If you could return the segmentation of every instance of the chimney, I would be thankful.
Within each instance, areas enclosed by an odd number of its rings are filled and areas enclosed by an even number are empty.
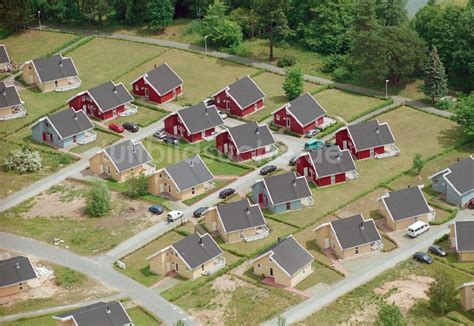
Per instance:
[[[339,161],[341,161],[341,155],[339,152],[336,156],[336,160]]]
[[[7,89],[3,88],[2,93],[3,96],[6,96],[6,90]]]
[[[192,168],[194,165],[194,163],[192,159],[191,159],[189,163],[189,164]]]
[[[361,230],[364,230],[365,226],[364,228],[364,224],[362,221],[359,226]]]
[[[114,84],[113,91],[115,94],[117,93],[117,89],[115,85]]]
[[[206,107],[204,111],[205,115],[208,115],[208,108]]]
[[[250,207],[247,207],[245,210],[247,215],[251,214],[250,213]]]
[[[378,134],[380,130],[379,131],[379,127],[376,127],[375,130],[376,133]]]
[[[136,151],[135,144],[132,144],[132,152],[135,153]]]
[[[76,111],[74,111],[74,120],[76,120],[77,122],[78,119]]]
[[[63,65],[63,63],[61,59],[59,62],[59,66],[62,67]]]
[[[111,314],[111,310],[109,306],[106,307],[106,312],[107,314]]]
[[[16,262],[15,267],[16,269],[20,269],[20,265],[19,262]]]
[[[259,135],[259,130],[258,126],[255,130],[255,134],[258,135]]]
[[[203,242],[202,237],[200,237],[198,243],[202,246],[203,246]]]
[[[296,179],[292,180],[292,184],[295,188],[296,186]]]

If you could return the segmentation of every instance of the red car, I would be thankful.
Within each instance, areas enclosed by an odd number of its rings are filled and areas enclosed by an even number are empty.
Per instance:
[[[118,124],[113,123],[109,125],[108,128],[115,132],[120,133],[124,132],[124,128],[122,126]]]

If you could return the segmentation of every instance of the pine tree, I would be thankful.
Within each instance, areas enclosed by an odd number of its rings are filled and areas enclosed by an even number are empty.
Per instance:
[[[440,98],[447,94],[447,79],[444,66],[439,57],[436,47],[433,47],[430,53],[424,66],[424,93],[432,98],[433,103],[436,97]]]
[[[157,31],[161,30],[172,23],[174,14],[174,7],[171,0],[151,0],[149,4],[150,15],[150,19],[149,28]]]

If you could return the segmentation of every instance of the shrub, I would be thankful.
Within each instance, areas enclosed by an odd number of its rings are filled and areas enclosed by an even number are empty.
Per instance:
[[[241,43],[236,46],[229,48],[227,52],[228,52],[231,54],[237,55],[238,56],[245,57],[249,56],[250,52],[247,45],[245,43]]]
[[[42,167],[42,159],[38,151],[33,151],[29,146],[25,145],[20,148],[11,151],[5,160],[5,166],[7,170],[16,171],[20,173],[28,173],[35,172],[39,171]]]
[[[418,175],[419,175],[425,164],[425,162],[422,158],[421,154],[415,154],[414,158],[412,162],[412,170]]]
[[[435,105],[436,108],[440,110],[448,110],[454,107],[455,105],[455,103],[451,101],[447,100],[439,100]]]
[[[334,54],[329,56],[324,59],[324,62],[321,70],[325,73],[331,73],[335,71],[337,69],[341,67],[345,64],[345,57],[341,55]]]
[[[375,324],[378,326],[403,326],[407,325],[407,323],[399,308],[395,305],[383,304],[378,312],[378,319]]]
[[[69,286],[77,285],[83,282],[84,278],[84,276],[78,272],[75,271],[66,267],[59,267],[55,268],[55,283],[59,286],[67,288],[71,287]]]
[[[454,307],[456,300],[456,288],[454,283],[452,279],[445,273],[440,273],[436,275],[435,282],[432,283],[428,291],[429,303],[432,310],[442,315],[444,315],[448,312]]]
[[[110,205],[111,200],[111,196],[109,188],[103,183],[99,181],[95,181],[90,190],[86,199],[86,214],[91,217],[97,217],[104,216],[110,210],[111,204]]]
[[[185,28],[183,33],[186,35],[198,34],[202,34],[203,33],[204,25],[201,20],[193,20],[185,26],[187,27]]]
[[[281,68],[284,68],[293,66],[296,64],[296,60],[295,56],[291,55],[285,55],[277,61],[277,66]]]
[[[303,74],[300,68],[289,68],[287,71],[287,76],[283,84],[283,89],[285,93],[290,101],[298,97],[303,91],[304,87],[304,83]]]
[[[132,198],[136,198],[147,195],[148,193],[148,182],[146,177],[143,173],[138,176],[130,179],[126,182],[126,189],[125,193],[128,197]]]
[[[334,70],[332,74],[333,79],[337,81],[344,81],[350,79],[351,75],[351,73],[346,67],[342,66]]]

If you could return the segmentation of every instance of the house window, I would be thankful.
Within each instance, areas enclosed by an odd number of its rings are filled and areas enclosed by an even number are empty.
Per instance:
[[[190,190],[192,190],[192,194],[195,194],[195,188],[194,187]]]
[[[259,264],[257,264],[257,269],[260,269],[261,267],[261,265]],[[473,290],[474,290],[474,289],[473,288]]]
[[[306,270],[304,270],[303,269],[302,274],[305,274]]]
[[[276,115],[276,121],[280,121],[280,115]]]
[[[27,68],[30,70],[33,68],[30,66]]]
[[[359,247],[355,247],[355,254],[359,254]]]
[[[19,289],[20,291],[23,290],[23,286],[20,286]]]
[[[178,257],[177,253],[175,253],[175,257]]]
[[[85,101],[85,95],[82,96],[82,101]]]
[[[271,262],[272,262],[272,259],[269,257],[268,261]]]
[[[217,103],[220,104],[220,99],[221,98],[217,97]]]
[[[159,178],[162,178],[162,174],[159,174]]]
[[[434,181],[434,184],[438,184],[438,180],[436,178]]]
[[[135,85],[135,89],[138,91],[139,90],[139,86],[137,85]]]
[[[204,264],[202,264],[201,267],[202,271],[204,271]]]
[[[288,202],[286,204],[286,209],[289,210],[291,209],[291,204],[292,203]]]

